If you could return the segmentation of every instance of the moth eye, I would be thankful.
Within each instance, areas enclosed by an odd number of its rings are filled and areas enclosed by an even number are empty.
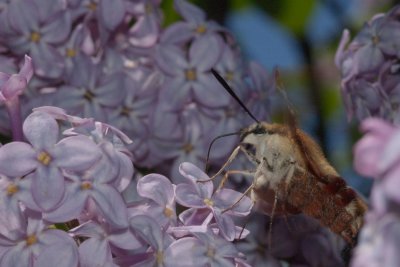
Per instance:
[[[252,133],[256,135],[263,135],[267,133],[268,132],[264,129],[266,128],[260,127],[258,127],[254,129]]]
[[[252,155],[256,155],[256,147],[253,145],[248,143],[244,143],[246,144],[243,144],[243,147],[248,153]]]

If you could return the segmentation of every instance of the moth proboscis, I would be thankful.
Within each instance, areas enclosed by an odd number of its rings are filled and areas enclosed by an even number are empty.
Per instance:
[[[300,129],[296,127],[294,122],[288,125],[273,123],[259,122],[239,99],[227,83],[216,71],[212,70],[214,76],[256,122],[256,123],[239,131],[240,143],[233,151],[229,158],[222,167],[211,179],[221,174],[236,157],[240,151],[255,165],[255,171],[237,170],[227,170],[222,181],[220,187],[230,174],[237,173],[253,177],[252,183],[245,193],[249,193],[259,210],[272,216],[276,212],[287,214],[294,214],[303,213],[316,219],[323,225],[329,228],[335,233],[341,236],[349,245],[353,246],[358,233],[363,223],[364,213],[368,210],[365,202],[352,188],[348,187],[345,181],[330,164],[325,157],[319,145],[308,135]]]

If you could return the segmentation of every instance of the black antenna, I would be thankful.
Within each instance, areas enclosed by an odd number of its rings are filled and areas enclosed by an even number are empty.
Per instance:
[[[209,170],[209,157],[211,149],[212,146],[215,141],[223,137],[231,136],[235,135],[239,135],[241,133],[237,132],[233,132],[235,133],[230,133],[221,135],[216,137],[211,141],[207,154],[205,169],[205,173],[207,173]]]
[[[225,80],[216,70],[212,68],[211,71],[212,73],[219,82],[224,88],[239,104],[248,114],[255,122],[260,123],[260,122],[248,109],[239,98],[228,84]]]

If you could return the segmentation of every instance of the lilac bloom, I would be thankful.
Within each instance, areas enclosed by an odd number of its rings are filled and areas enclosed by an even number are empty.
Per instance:
[[[42,209],[46,211],[54,209],[59,203],[63,197],[65,188],[64,176],[61,170],[78,171],[82,171],[89,168],[92,164],[98,160],[101,154],[97,147],[91,140],[84,136],[74,136],[65,138],[57,143],[59,131],[57,123],[50,115],[42,112],[33,112],[25,121],[23,125],[23,131],[26,138],[30,143],[18,142],[9,143],[0,148],[0,172],[8,176],[15,177],[22,176],[34,171],[32,178],[32,191],[33,197],[37,205]]]
[[[172,243],[169,248],[170,251],[174,251],[178,254],[173,258],[166,257],[167,262],[175,262],[173,266],[210,266],[215,267],[219,266],[223,267],[228,266],[235,266],[235,258],[241,256],[233,244],[209,231],[206,233],[196,233],[194,237],[188,237],[180,239]],[[171,254],[167,254],[167,256],[171,256]]]
[[[175,225],[177,220],[175,204],[175,186],[164,176],[157,174],[149,174],[139,179],[137,186],[137,190],[139,195],[146,199],[143,203],[134,205],[129,208],[131,216],[138,214],[144,214],[153,218],[164,228]]]
[[[394,20],[387,16],[375,16],[370,22],[366,23],[364,27],[357,36],[353,39],[353,45],[359,49],[355,53],[355,61],[357,61],[359,70],[360,72],[373,70],[382,63],[384,59],[384,55],[397,55],[400,45],[400,24],[398,21]]]
[[[275,81],[273,75],[267,72],[264,67],[257,63],[253,61],[249,63],[249,68],[248,72],[251,79],[251,84],[250,88],[246,92],[245,102],[246,106],[250,108],[252,112],[259,120],[268,121],[270,120],[271,112],[272,110],[273,96],[275,89]]]
[[[162,23],[162,14],[160,8],[160,0],[139,0],[132,1],[127,1],[127,8],[129,12],[133,14],[136,19],[134,26],[129,30],[129,42],[134,46],[145,47],[149,47],[153,46],[157,41],[159,36],[161,21]]]
[[[196,102],[206,107],[222,107],[228,104],[229,98],[226,93],[210,72],[211,68],[215,66],[219,59],[222,52],[222,41],[220,37],[213,36],[209,38],[197,38],[190,46],[187,57],[182,49],[172,45],[161,45],[156,48],[155,58],[161,70],[168,75],[165,86],[160,93],[160,98],[169,102],[177,108],[181,108],[184,104],[192,99]]]
[[[22,179],[18,178],[11,179],[5,176],[1,176],[0,181],[0,233],[5,236],[7,236],[14,231],[18,231],[22,226],[20,223],[22,222],[21,213],[20,207],[21,203],[25,206],[33,210],[40,211],[40,208],[36,205],[34,201],[30,189],[31,189],[32,177],[31,179],[32,173]]]
[[[26,217],[23,222],[24,227],[20,228],[20,231],[12,237],[7,237],[0,235],[0,250],[2,253],[0,260],[0,266],[42,266],[48,266],[73,267],[78,266],[78,251],[74,240],[66,233],[62,231],[54,229],[50,229],[40,218],[38,214],[30,213],[29,215],[25,213]]]
[[[143,215],[138,215],[130,218],[130,226],[133,231],[145,242],[149,245],[149,249],[145,252],[137,255],[128,256],[116,258],[116,263],[122,261],[130,266],[134,265],[137,266],[165,266],[163,267],[171,266],[175,266],[173,262],[177,260],[176,256],[173,261],[169,263],[165,261],[178,251],[171,250],[169,247],[174,240],[174,239],[162,230],[155,220],[150,217]]]
[[[355,157],[354,164],[355,169],[361,174],[366,176],[378,178],[382,173],[386,171],[387,165],[386,168],[382,168],[382,158],[387,157],[383,154],[389,140],[393,138],[393,140],[397,139],[396,129],[388,123],[382,120],[375,118],[371,118],[363,121],[361,125],[361,130],[367,134],[355,145],[354,150]],[[395,157],[396,153],[394,151],[389,153]],[[388,149],[392,149],[390,146]]]
[[[221,231],[221,235],[227,240],[232,241],[236,235],[235,226],[231,216],[245,216],[250,213],[252,206],[252,201],[246,196],[244,196],[240,193],[233,190],[223,188],[213,193],[213,184],[211,181],[205,182],[199,182],[202,180],[208,180],[209,178],[206,174],[191,163],[182,163],[180,167],[180,172],[187,180],[187,184],[178,184],[176,190],[176,198],[177,202],[184,206],[199,209],[208,209],[210,214],[212,213],[215,220]],[[240,201],[236,203],[239,199]]]
[[[85,237],[89,238],[79,245],[80,266],[101,266],[106,262],[112,262],[112,251],[116,248],[127,250],[134,250],[140,248],[142,245],[128,228],[122,229],[117,229],[105,223],[97,223],[94,221],[88,221],[69,231],[69,233],[75,237]]]
[[[110,143],[104,143],[99,146],[103,152],[103,156],[95,165],[83,172],[74,174],[69,172],[65,174],[67,180],[66,185],[66,190],[65,195],[60,206],[56,209],[44,215],[47,220],[54,222],[62,222],[78,218],[89,200],[93,200],[96,206],[108,223],[114,227],[119,228],[127,226],[127,210],[122,197],[115,187],[113,183],[118,173],[118,160],[115,156],[116,152]]]
[[[80,24],[74,29],[69,38],[63,45],[63,46],[59,48],[61,54],[64,56],[65,60],[66,76],[71,75],[76,62],[80,60],[81,53],[84,53],[88,55],[93,54],[92,47],[94,46],[93,41],[90,36],[89,29],[82,24]]]
[[[76,62],[75,67],[72,72],[67,85],[62,86],[57,92],[55,96],[59,107],[66,109],[70,114],[77,115],[84,117],[93,117],[101,121],[106,121],[107,115],[106,108],[116,108],[121,102],[125,93],[123,89],[123,76],[121,73],[117,73],[110,75],[105,75],[102,71],[102,66],[94,63],[92,61],[89,57],[82,55]]]
[[[164,32],[161,37],[160,42],[164,44],[180,44],[188,41],[194,38],[211,38],[218,35],[218,32],[222,32],[226,31],[223,27],[216,23],[212,21],[207,21],[205,12],[196,6],[185,0],[174,0],[174,7],[178,12],[184,19],[184,21],[175,23],[168,27]]]
[[[33,1],[13,1],[9,7],[9,16],[10,24],[15,32],[7,41],[8,45],[13,52],[20,54],[29,52],[33,59],[35,67],[35,73],[40,76],[50,78],[57,78],[61,76],[64,67],[63,63],[63,59],[54,46],[65,40],[70,32],[71,26],[71,19],[69,13],[61,8],[53,8],[53,11],[58,9],[57,12],[42,13],[43,9],[39,8],[38,4]],[[51,15],[55,19],[50,19]]]
[[[367,223],[362,229],[360,233],[358,246],[355,249],[354,255],[351,261],[351,267],[394,266],[398,266],[400,263],[400,256],[398,252],[398,249],[400,245],[400,222],[398,218],[398,214],[388,214],[383,217],[373,213],[369,213],[366,218]]]
[[[32,77],[33,73],[31,58],[25,55],[25,61],[23,66],[18,74],[9,75],[4,73],[0,73],[0,102],[4,103],[7,109],[12,130],[13,136],[14,141],[21,141],[23,137],[22,135],[21,120],[21,116],[19,96],[23,93]]]

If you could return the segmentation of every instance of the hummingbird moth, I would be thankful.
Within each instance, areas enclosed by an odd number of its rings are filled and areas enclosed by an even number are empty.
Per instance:
[[[325,157],[319,145],[308,135],[296,126],[293,120],[288,125],[282,124],[261,122],[257,120],[240,100],[227,83],[216,71],[211,70],[215,77],[232,96],[257,123],[239,131],[240,143],[235,149],[222,167],[212,178],[220,175],[241,151],[255,166],[255,171],[235,170],[226,170],[222,184],[230,174],[239,173],[253,177],[253,182],[244,194],[250,193],[257,209],[272,216],[276,212],[287,214],[294,214],[303,213],[314,218],[340,236],[351,245],[354,245],[356,237],[362,225],[364,213],[368,210],[365,202],[352,188],[348,187],[345,181],[330,164]]]

